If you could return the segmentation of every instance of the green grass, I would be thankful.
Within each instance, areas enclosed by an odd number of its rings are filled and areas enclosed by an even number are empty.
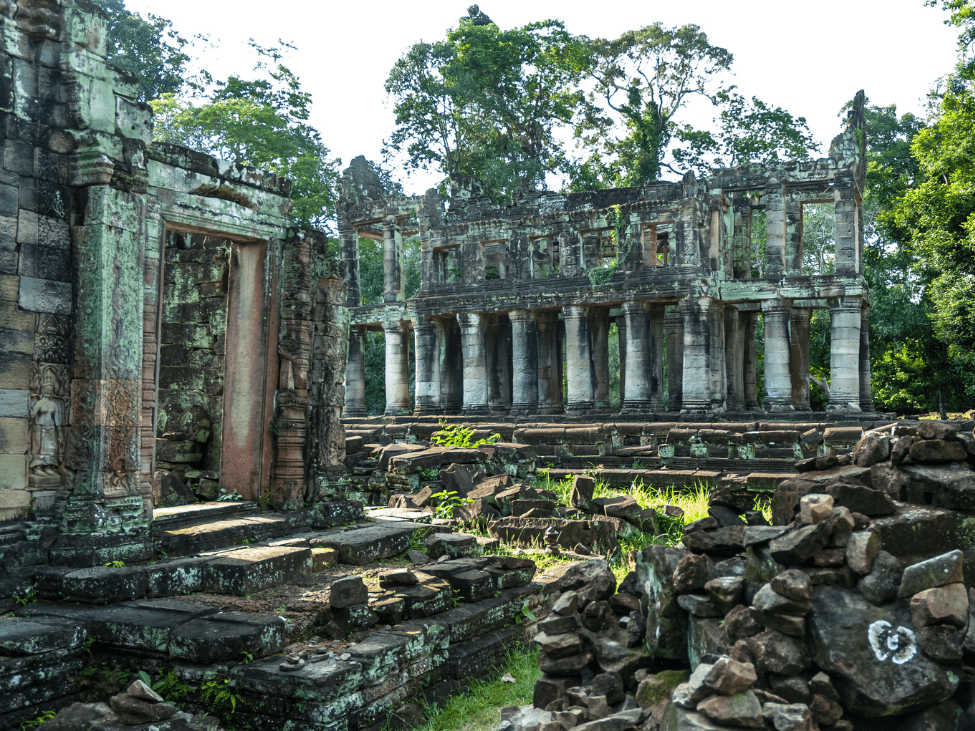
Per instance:
[[[427,706],[427,722],[415,731],[489,731],[497,727],[500,722],[499,710],[504,707],[528,705],[532,702],[534,686],[541,673],[538,666],[538,652],[520,647],[511,651],[504,666],[500,669],[498,678],[493,680],[475,681],[466,693],[450,697],[442,707]],[[516,683],[501,682],[500,677],[506,674],[514,676]]]

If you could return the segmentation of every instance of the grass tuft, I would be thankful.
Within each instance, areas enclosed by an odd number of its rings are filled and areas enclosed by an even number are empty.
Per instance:
[[[497,727],[500,722],[499,709],[510,706],[522,706],[532,703],[535,682],[541,675],[538,665],[538,652],[520,647],[510,651],[504,666],[500,669],[498,679],[474,681],[468,692],[450,697],[442,707],[427,706],[427,722],[415,731],[489,731]],[[508,673],[516,679],[514,683],[504,682],[499,678]]]

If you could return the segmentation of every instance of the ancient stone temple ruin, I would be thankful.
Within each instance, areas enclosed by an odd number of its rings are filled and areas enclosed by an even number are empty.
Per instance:
[[[365,415],[362,333],[381,328],[385,335],[386,416],[407,414],[410,404],[408,373],[411,338],[415,360],[415,416],[438,414],[590,417],[610,411],[608,337],[611,321],[619,328],[621,415],[647,416],[659,412],[711,413],[756,411],[760,406],[756,385],[756,323],[764,320],[764,411],[810,412],[809,337],[812,310],[828,308],[831,330],[829,411],[849,415],[872,411],[868,340],[869,294],[863,275],[864,96],[860,92],[826,159],[714,170],[710,178],[698,181],[691,173],[678,183],[660,182],[639,187],[565,194],[538,191],[499,205],[482,192],[476,180],[455,180],[449,199],[432,190],[416,198],[389,194],[364,158],[356,158],[343,175],[339,217],[342,256],[347,265],[348,303],[352,311],[345,416]],[[804,205],[832,203],[835,214],[835,272],[825,277],[803,274]],[[357,275],[357,236],[384,242],[384,302],[361,305]],[[420,239],[422,283],[417,297],[404,298],[401,261],[404,236]]]
[[[151,109],[137,100],[138,82],[106,61],[107,21],[85,2],[0,3],[0,128],[3,162],[0,172],[0,520],[40,517],[51,564],[88,565],[149,557],[149,523],[172,491],[185,492],[182,502],[233,495],[292,508],[312,499],[340,466],[345,442],[339,421],[347,330],[344,287],[338,266],[325,256],[325,236],[289,228],[289,181],[175,146],[151,143]]]

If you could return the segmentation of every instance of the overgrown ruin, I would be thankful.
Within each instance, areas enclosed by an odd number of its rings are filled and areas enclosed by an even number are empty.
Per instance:
[[[826,159],[714,170],[711,179],[698,181],[691,173],[680,183],[659,182],[641,187],[568,194],[538,192],[497,205],[473,179],[454,180],[449,199],[430,189],[424,196],[404,197],[387,194],[372,167],[362,158],[355,159],[342,178],[339,217],[341,251],[346,267],[352,325],[345,408],[346,416],[365,416],[361,338],[364,330],[381,328],[385,335],[386,416],[409,413],[408,365],[410,330],[414,338],[416,416],[441,414],[535,416],[563,414],[587,419],[610,413],[608,335],[611,320],[619,327],[621,415],[645,417],[664,412],[731,415],[758,410],[755,339],[757,317],[764,318],[764,411],[810,412],[809,332],[812,309],[829,308],[831,328],[829,412],[847,415],[873,413],[868,342],[869,294],[863,275],[864,95],[860,91]],[[802,274],[804,205],[832,203],[836,222],[835,273],[825,277]],[[361,306],[357,275],[357,237],[380,239],[384,247],[383,303]],[[420,236],[422,280],[418,296],[405,300],[400,259],[406,235]],[[764,251],[752,225],[764,213]]]
[[[450,196],[392,197],[364,158],[356,158],[340,182],[340,261],[330,257],[325,236],[289,226],[289,181],[151,139],[152,112],[136,100],[136,83],[106,61],[105,19],[85,0],[0,2],[0,611],[0,728],[45,728],[201,730],[211,723],[267,731],[373,731],[417,725],[425,702],[438,702],[495,672],[513,645],[541,649],[533,706],[499,713],[503,728],[521,731],[675,731],[747,727],[792,731],[963,730],[975,725],[974,423],[896,422],[875,413],[870,394],[867,289],[862,275],[863,93],[825,160],[716,170],[709,179],[564,195],[540,191],[499,205],[471,179],[455,180]],[[836,223],[835,274],[803,275],[803,205],[832,204]],[[829,409],[811,410],[808,348],[811,311],[831,313]],[[386,334],[385,416],[365,417],[362,334],[371,328]],[[361,305],[356,256],[360,235],[384,242],[383,303]],[[419,236],[423,279],[418,297],[405,299],[400,261],[404,236]],[[620,336],[620,414],[610,412],[608,345],[611,322]],[[688,520],[675,500],[688,488],[706,495],[701,520]],[[757,392],[755,331],[764,327],[764,394]],[[412,414],[409,384],[411,330],[416,372]]]

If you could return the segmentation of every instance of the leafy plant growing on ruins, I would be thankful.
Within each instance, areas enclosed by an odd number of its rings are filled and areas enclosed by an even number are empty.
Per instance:
[[[121,568],[125,567],[124,561],[120,560],[114,560],[104,564],[104,567],[115,568]]]
[[[217,497],[217,501],[227,502],[232,501],[239,501],[243,499],[242,495],[238,493],[236,489],[228,493],[225,488],[220,488],[221,494]]]
[[[472,501],[461,496],[455,491],[440,491],[430,496],[438,502],[435,513],[438,518],[445,519],[452,519],[456,508]]]
[[[56,716],[56,712],[52,710],[48,710],[41,712],[34,719],[25,719],[21,721],[20,728],[24,731],[36,728],[46,721],[55,717]],[[35,709],[37,712],[39,709]]]
[[[453,448],[475,448],[490,445],[500,440],[501,435],[496,433],[482,439],[474,439],[474,431],[473,427],[457,424],[447,424],[441,420],[440,424],[442,428],[431,436],[431,441],[438,446]]]

